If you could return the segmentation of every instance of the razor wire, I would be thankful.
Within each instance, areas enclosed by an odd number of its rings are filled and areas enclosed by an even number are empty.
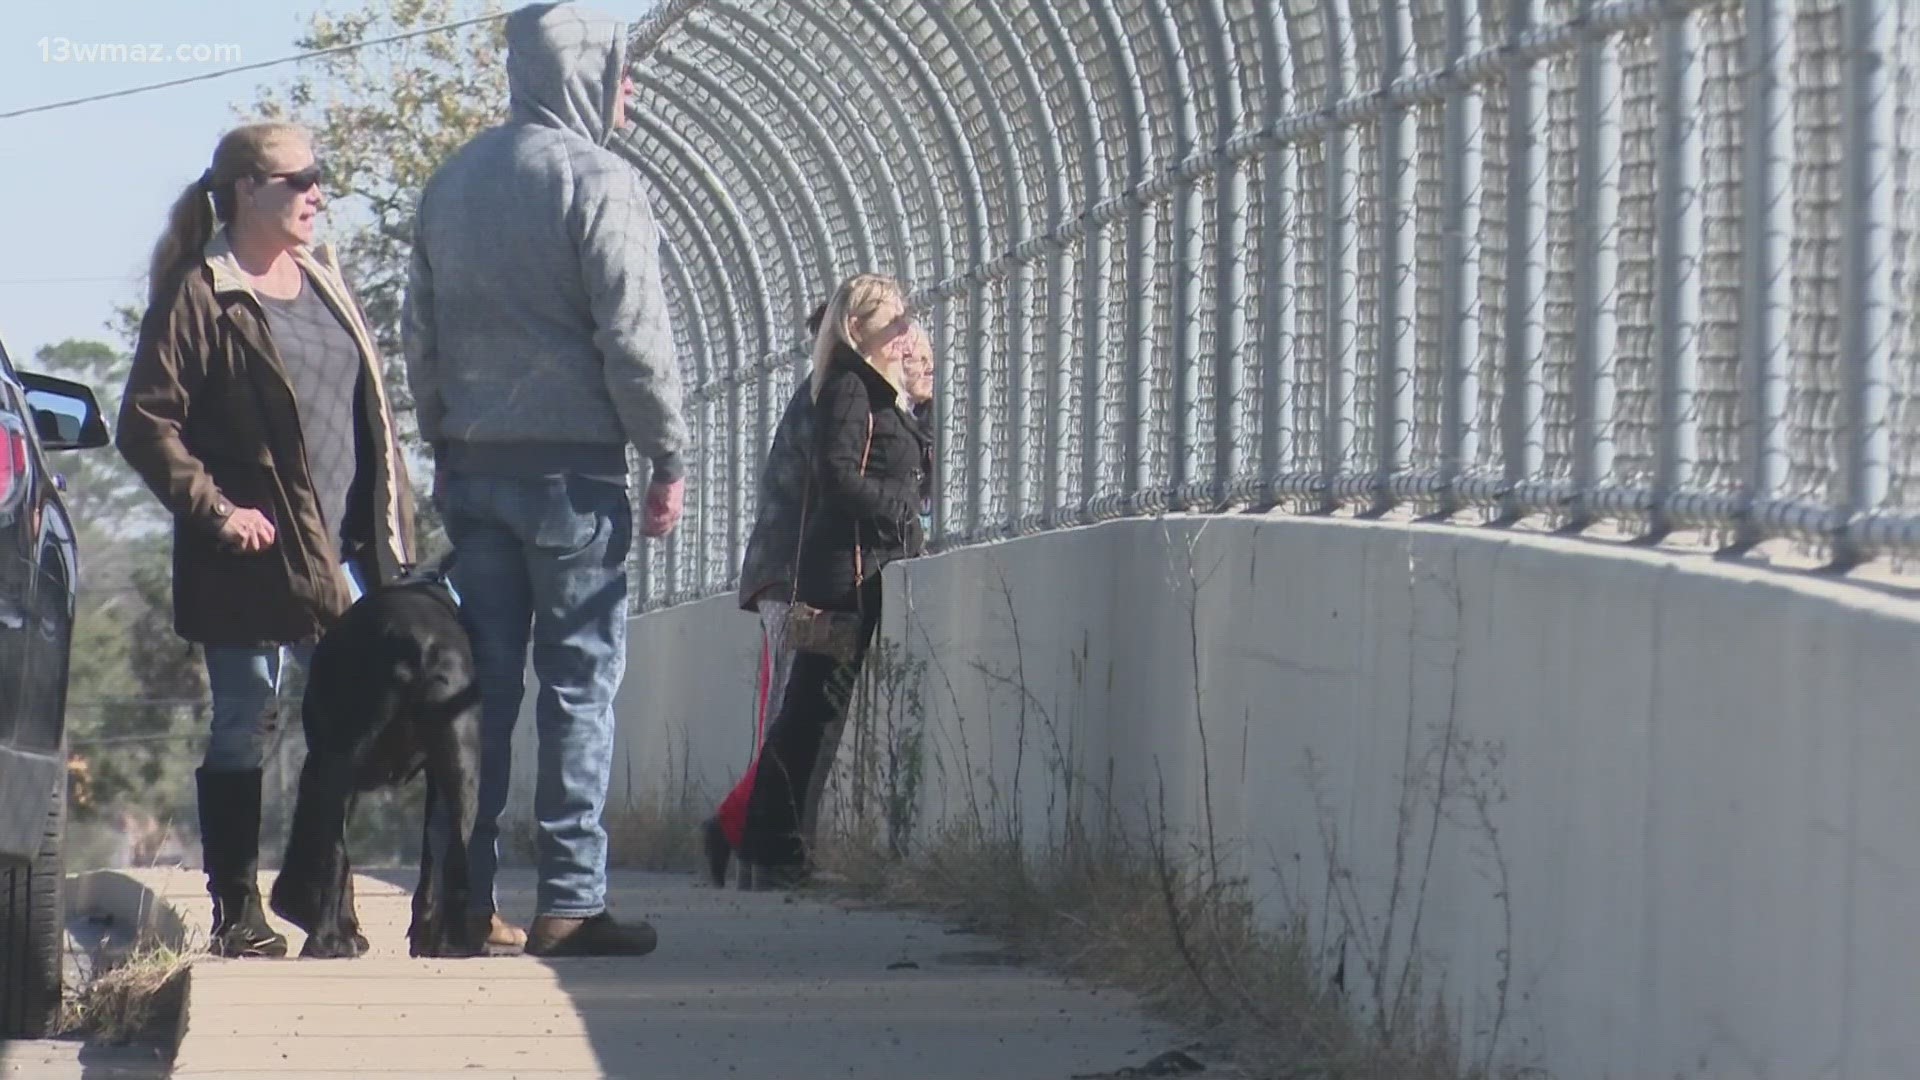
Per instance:
[[[935,338],[938,360],[934,547],[946,548],[1140,514],[1247,511],[1392,513],[1658,537],[1689,529],[1714,546],[1783,542],[1838,566],[1920,553],[1920,227],[1919,6],[1899,0],[1095,0],[1073,5],[977,5],[948,0],[672,0],[633,34],[634,121],[612,141],[654,191],[693,441],[686,524],[635,555],[645,605],[669,605],[734,587],[766,447],[811,355],[803,320],[845,275],[872,270],[900,277]]]

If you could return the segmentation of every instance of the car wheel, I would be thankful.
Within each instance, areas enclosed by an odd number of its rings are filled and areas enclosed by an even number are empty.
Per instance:
[[[62,844],[65,820],[65,776],[54,790],[39,851],[29,864],[0,868],[0,1038],[41,1038],[52,1032],[60,1011],[64,938],[61,889],[63,878]]]

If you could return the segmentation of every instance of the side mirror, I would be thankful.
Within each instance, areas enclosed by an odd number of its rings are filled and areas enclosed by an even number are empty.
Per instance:
[[[41,374],[21,373],[20,379],[27,392],[26,396],[41,446],[48,451],[98,448],[109,445],[111,438],[96,397],[91,389],[84,384]]]

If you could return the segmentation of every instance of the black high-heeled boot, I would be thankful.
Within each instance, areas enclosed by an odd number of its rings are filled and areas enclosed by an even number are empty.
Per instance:
[[[701,824],[703,849],[710,880],[714,888],[723,890],[726,886],[728,869],[732,854],[732,849],[717,818],[711,816]]]

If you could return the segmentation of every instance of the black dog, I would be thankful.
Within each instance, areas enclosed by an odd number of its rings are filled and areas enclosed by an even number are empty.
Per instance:
[[[402,783],[425,771],[429,809],[440,799],[454,826],[454,836],[437,874],[430,844],[425,843],[408,934],[413,956],[471,956],[480,952],[467,925],[468,849],[477,810],[480,699],[470,641],[458,615],[458,600],[439,575],[404,579],[368,592],[324,635],[315,649],[302,708],[308,755],[301,774],[286,855],[270,894],[273,911],[308,933],[302,957],[355,957],[368,951],[356,917],[344,832],[355,794]]]

